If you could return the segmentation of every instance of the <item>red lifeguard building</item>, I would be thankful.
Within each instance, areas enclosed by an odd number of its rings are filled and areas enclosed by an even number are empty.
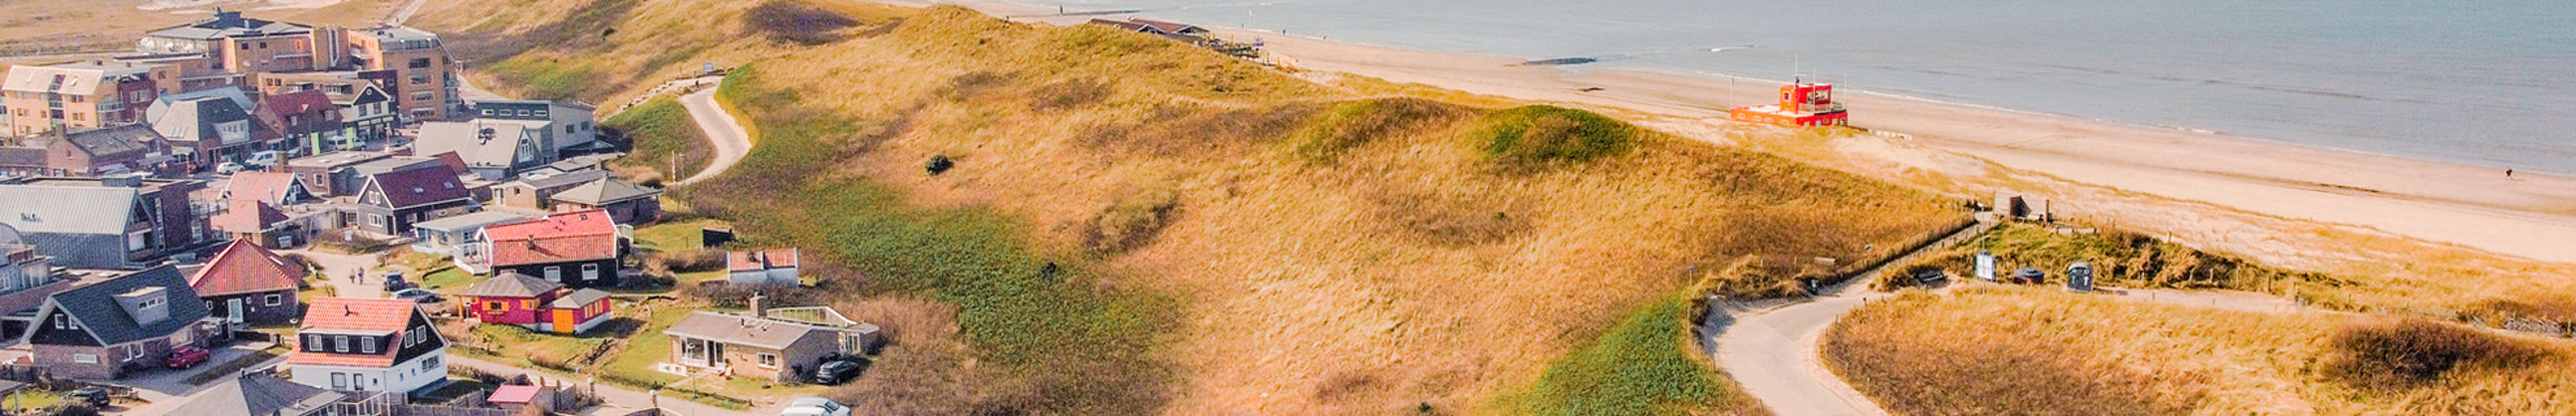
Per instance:
[[[1832,84],[1794,82],[1780,87],[1778,104],[1771,105],[1741,107],[1730,110],[1733,119],[1738,121],[1764,123],[1795,127],[1841,126],[1847,124],[1846,108],[1832,99]]]

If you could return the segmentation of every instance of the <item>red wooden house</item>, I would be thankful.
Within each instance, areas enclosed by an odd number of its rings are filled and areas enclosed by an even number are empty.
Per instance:
[[[560,284],[513,272],[504,272],[498,276],[464,289],[459,295],[465,297],[467,313],[482,323],[516,325],[542,331],[564,334],[574,334],[586,331],[611,318],[612,309],[607,292],[594,289],[571,289]]]

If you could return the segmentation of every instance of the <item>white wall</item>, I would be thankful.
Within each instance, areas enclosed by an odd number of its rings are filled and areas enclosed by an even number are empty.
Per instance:
[[[355,382],[363,380],[363,385],[345,386],[335,389],[342,390],[385,391],[408,392],[445,380],[447,373],[446,355],[442,349],[387,368],[310,365],[290,365],[290,380],[297,383],[333,390],[332,375],[336,373]],[[437,361],[434,365],[424,365],[433,359]]]

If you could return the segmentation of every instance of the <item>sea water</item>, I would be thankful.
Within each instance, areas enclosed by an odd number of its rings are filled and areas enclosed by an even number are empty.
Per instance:
[[[1282,0],[1258,2],[1160,0],[1036,0],[1073,11],[1135,9],[1147,15],[1205,25],[1243,27],[1398,47],[1544,58],[1595,57],[1599,62],[1567,68],[1622,67],[1786,80],[1794,76],[1832,82],[1845,89],[2293,143],[2518,169],[2576,173],[2576,2],[2564,0],[2455,2],[2375,0],[1668,0]]]

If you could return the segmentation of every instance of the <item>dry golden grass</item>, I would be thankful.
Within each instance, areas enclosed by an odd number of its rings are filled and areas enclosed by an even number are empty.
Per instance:
[[[1390,413],[1419,410],[1508,413],[1520,408],[1499,398],[1538,383],[1549,364],[1603,338],[1613,323],[1714,275],[1706,272],[1746,257],[1827,258],[1846,271],[1959,219],[1951,201],[1751,151],[1710,147],[1564,110],[1506,112],[1499,103],[1380,96],[1407,88],[1359,78],[1325,86],[1157,38],[1091,27],[1041,27],[1010,23],[957,8],[913,12],[887,29],[806,50],[738,38],[722,47],[787,51],[730,81],[720,96],[756,125],[759,148],[726,179],[678,192],[680,199],[755,232],[853,261],[882,291],[919,292],[960,305],[957,319],[983,369],[960,376],[978,387],[931,408],[1012,409],[1031,400],[1074,403],[1040,409],[1126,413]],[[1025,361],[1025,334],[1079,327],[1078,339],[1137,346],[1117,370],[1086,363]],[[598,45],[532,49],[509,59],[552,54],[568,63],[546,67],[637,68],[631,56],[568,59],[619,51],[684,49],[696,34],[674,33],[671,40],[620,38],[650,24],[626,23]],[[660,0],[625,5],[629,23],[666,8],[708,7],[708,32],[740,33],[725,16],[740,5],[700,5],[704,0]],[[543,17],[458,20],[466,28],[543,28]],[[1674,404],[1663,409],[1744,410],[1732,402]],[[933,176],[922,167],[932,155],[952,158],[955,168]],[[913,264],[920,256],[940,256],[942,264]],[[1495,125],[1525,125],[1506,136]]]
[[[467,76],[477,85],[510,96],[577,99],[597,103],[620,103],[668,80],[694,74],[706,63],[728,67],[813,46],[811,42],[864,35],[859,29],[836,29],[823,31],[846,36],[784,37],[767,35],[780,29],[761,24],[838,15],[860,28],[881,26],[901,19],[910,9],[852,0],[486,0],[430,2],[414,19],[413,25],[446,34],[457,58],[468,66]]]
[[[2576,367],[2576,349],[2562,340],[2526,339],[2445,324],[2319,312],[2271,314],[2182,307],[2067,293],[2047,288],[1987,287],[1962,289],[1945,296],[1916,292],[1872,302],[1843,319],[1826,335],[1826,360],[1855,386],[1902,414],[2561,414],[2576,410],[2563,398],[2576,393],[2576,379],[2563,376]]]

